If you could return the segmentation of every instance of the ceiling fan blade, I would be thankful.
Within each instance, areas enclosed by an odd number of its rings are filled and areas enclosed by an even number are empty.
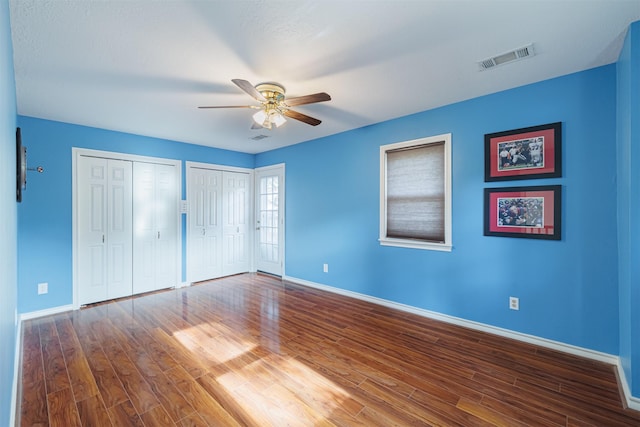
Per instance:
[[[232,79],[232,82],[252,97],[257,100],[261,102],[265,102],[267,101],[265,97],[249,82],[245,80],[239,79]]]
[[[294,106],[313,103],[322,102],[331,100],[331,96],[324,92],[303,96],[291,98],[285,98],[285,104],[289,106]]]
[[[259,124],[254,121],[252,124],[251,129],[253,130],[258,129],[262,129],[263,127],[263,126]]]
[[[227,108],[261,108],[256,106],[246,105],[248,106],[200,106],[197,108],[204,109],[208,109]]]
[[[298,112],[291,110],[286,110],[282,113],[286,116],[303,122],[310,125],[315,126],[320,125],[321,121],[317,119]]]

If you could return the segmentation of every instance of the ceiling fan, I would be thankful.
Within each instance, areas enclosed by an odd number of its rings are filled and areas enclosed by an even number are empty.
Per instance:
[[[289,98],[285,98],[285,88],[281,84],[273,82],[268,82],[260,83],[254,86],[250,82],[240,79],[234,79],[231,81],[261,104],[259,105],[223,106],[203,106],[197,107],[202,109],[225,108],[247,108],[260,110],[253,115],[254,122],[252,129],[264,128],[271,129],[274,124],[277,128],[287,121],[284,116],[300,121],[313,126],[319,125],[321,121],[317,119],[293,110],[289,107],[327,101],[331,100],[330,95],[323,92],[297,97]]]

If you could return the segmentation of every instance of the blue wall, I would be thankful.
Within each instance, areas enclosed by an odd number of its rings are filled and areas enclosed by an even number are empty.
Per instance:
[[[633,395],[640,396],[640,261],[640,226],[637,220],[637,214],[640,210],[640,21],[630,26],[617,66],[617,117],[617,121],[618,221],[619,272],[620,306],[620,354],[622,365]]]
[[[27,117],[19,116],[18,123],[22,130],[23,143],[28,148],[28,159],[30,166],[42,165],[45,173],[29,173],[28,182],[23,201],[18,210],[19,219],[19,242],[18,249],[19,259],[18,309],[21,314],[71,304],[73,300],[72,273],[72,147],[77,147],[183,160],[183,199],[185,198],[184,161],[194,161],[240,167],[253,168],[255,156],[247,154],[164,140]],[[37,285],[41,282],[49,282],[49,294],[37,295]],[[185,273],[185,219],[183,215],[183,281]]]
[[[479,322],[612,354],[618,354],[618,333],[617,252],[615,210],[616,204],[616,66],[611,65],[482,97],[298,145],[256,155],[256,167],[286,162],[287,199],[286,214],[286,275],[320,283]],[[379,145],[450,132],[452,136],[453,179],[453,251],[449,253],[379,246],[377,241],[379,218]],[[516,185],[539,185],[560,183],[563,187],[562,241],[545,241],[483,236],[483,188]],[[558,179],[511,181],[507,183],[484,183],[484,134],[557,121],[563,122],[563,177]],[[508,296],[520,297],[520,311],[508,310]],[[329,273],[322,273],[322,263],[329,263]]]
[[[16,97],[8,1],[2,0],[0,4],[0,425],[9,426],[12,414],[11,401],[14,370],[16,343],[16,314],[17,298],[16,294],[17,272],[17,258],[16,254],[17,236],[17,216],[15,192],[16,184],[16,148],[15,144],[16,120]]]

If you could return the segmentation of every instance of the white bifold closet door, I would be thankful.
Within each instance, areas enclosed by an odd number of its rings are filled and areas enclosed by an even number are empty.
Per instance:
[[[178,213],[176,180],[177,175],[175,166],[171,165],[135,162],[133,168],[133,293],[137,294],[176,286],[177,269],[176,260],[179,255],[176,248],[177,230],[176,226]]]
[[[187,170],[189,211],[187,246],[187,257],[188,279],[190,283],[250,271],[250,238],[249,231],[251,191],[250,184],[251,175],[247,173],[220,170],[192,166]]]
[[[80,285],[78,289],[78,297],[80,305],[131,295],[132,291],[132,163],[128,161],[115,160],[85,156],[79,156],[77,162],[78,179],[77,194],[79,208],[77,217],[78,243],[78,278]]]

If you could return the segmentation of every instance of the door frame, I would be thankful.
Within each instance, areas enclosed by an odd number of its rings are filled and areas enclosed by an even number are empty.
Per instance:
[[[257,264],[258,252],[260,249],[258,244],[259,240],[256,234],[260,231],[257,228],[257,210],[259,206],[257,199],[259,196],[258,185],[257,181],[259,173],[268,172],[271,170],[279,170],[282,174],[282,182],[279,186],[279,192],[278,194],[280,207],[279,212],[280,225],[282,230],[281,249],[281,264],[282,262],[281,275],[282,278],[286,277],[286,190],[286,167],[285,162],[271,165],[255,168],[254,189],[255,189],[253,198],[254,202],[254,221],[255,229],[253,234],[255,235],[253,249],[254,271],[257,271]]]
[[[176,167],[176,193],[178,196],[176,200],[176,210],[179,214],[180,203],[182,191],[182,161],[173,159],[136,155],[124,153],[89,149],[84,148],[72,147],[72,245],[73,271],[72,275],[73,287],[73,309],[79,309],[78,282],[78,237],[77,222],[78,212],[77,179],[77,167],[76,163],[79,156],[95,157],[107,159],[170,165]],[[182,215],[178,214],[176,228],[177,226],[176,251],[177,254],[182,254]],[[176,284],[182,283],[182,256],[177,256],[175,261],[177,274],[176,279]]]
[[[185,189],[186,213],[185,249],[186,257],[186,283],[190,285],[192,284],[191,278],[193,274],[190,260],[191,244],[189,240],[189,233],[191,222],[191,216],[189,212],[189,208],[190,202],[189,198],[190,190],[190,172],[192,168],[201,169],[214,170],[224,172],[230,172],[245,173],[249,175],[249,193],[250,197],[249,216],[249,224],[255,224],[254,191],[255,176],[254,169],[199,162],[185,161],[185,181],[186,185]],[[249,272],[256,272],[255,266],[254,251],[250,249],[249,258]],[[252,249],[255,245],[254,240],[254,233],[248,233],[249,239],[248,247]]]

